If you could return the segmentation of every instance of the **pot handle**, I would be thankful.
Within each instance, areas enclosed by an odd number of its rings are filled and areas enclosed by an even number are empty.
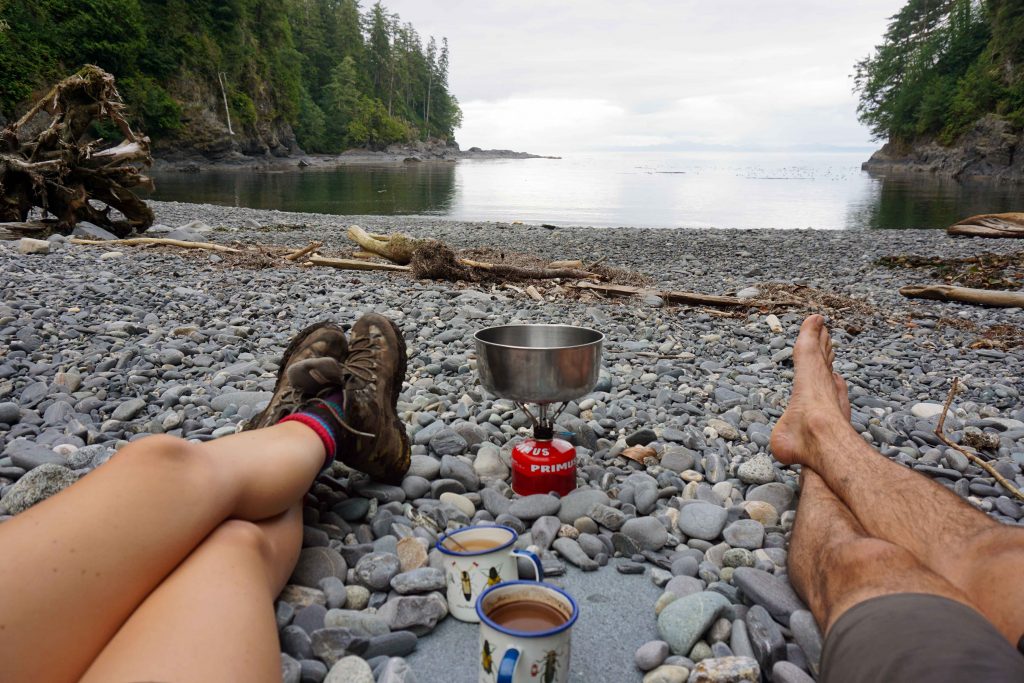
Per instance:
[[[542,565],[540,559],[536,554],[529,550],[513,549],[512,552],[512,556],[522,557],[528,559],[532,564],[535,574],[534,580],[539,582],[543,580],[544,574]]]
[[[499,666],[497,678],[497,683],[512,683],[514,672],[521,654],[519,649],[514,647],[509,647],[504,654]]]

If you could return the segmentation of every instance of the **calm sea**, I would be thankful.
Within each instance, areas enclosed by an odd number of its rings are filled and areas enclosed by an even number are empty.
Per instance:
[[[271,173],[205,171],[197,174],[157,173],[154,199],[333,214],[428,215],[468,221],[518,221],[564,225],[667,227],[865,229],[942,228],[971,214],[1020,210],[1024,204],[1024,187],[921,177],[881,177],[859,170],[867,154],[700,153],[628,154],[612,153],[572,156],[561,159],[485,160],[381,166],[350,166],[331,171],[295,171]]]

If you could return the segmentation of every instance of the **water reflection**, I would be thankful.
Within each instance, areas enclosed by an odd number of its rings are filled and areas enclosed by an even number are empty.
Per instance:
[[[849,205],[847,227],[851,229],[945,228],[959,220],[975,214],[1019,211],[1024,203],[1024,186],[1004,183],[989,183],[977,180],[960,181],[928,175],[927,174],[866,174],[869,179],[864,196]]]
[[[155,173],[156,192],[150,197],[158,200],[179,201],[302,212],[310,212],[343,215],[368,215],[445,214],[450,210],[455,192],[455,163],[432,163],[384,166],[352,166],[330,171],[305,171],[266,173],[238,171],[205,171],[195,174],[171,172]]]
[[[155,199],[334,214],[428,214],[468,221],[520,221],[566,225],[665,227],[868,229],[943,228],[969,215],[1020,210],[1024,204],[1024,185],[961,182],[924,175],[871,175],[859,169],[865,154],[714,153],[585,154],[564,159],[486,160],[382,166],[348,166],[329,171],[157,173]]]

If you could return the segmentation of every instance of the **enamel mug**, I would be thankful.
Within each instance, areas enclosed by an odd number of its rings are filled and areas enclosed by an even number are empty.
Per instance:
[[[486,526],[481,525],[462,528],[445,534],[436,542],[436,548],[443,554],[447,585],[448,606],[452,615],[464,622],[477,622],[476,600],[484,590],[500,583],[519,580],[516,557],[524,557],[532,562],[537,582],[543,577],[543,571],[539,558],[532,552],[514,548],[518,535],[512,528],[498,525]]]
[[[578,606],[569,594],[550,584],[526,581],[519,581],[500,584],[488,589],[479,597],[477,610],[480,621],[480,683],[567,683],[569,679],[571,629],[579,614]],[[521,601],[539,602],[555,609],[565,621],[560,624],[541,631],[517,631],[497,623],[488,616],[500,606]]]

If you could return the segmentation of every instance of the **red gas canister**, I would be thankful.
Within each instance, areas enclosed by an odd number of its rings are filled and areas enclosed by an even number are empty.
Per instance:
[[[512,490],[521,496],[554,492],[560,495],[566,495],[576,488],[576,449],[566,440],[551,438],[551,432],[537,426],[535,436],[518,443],[512,451]]]

